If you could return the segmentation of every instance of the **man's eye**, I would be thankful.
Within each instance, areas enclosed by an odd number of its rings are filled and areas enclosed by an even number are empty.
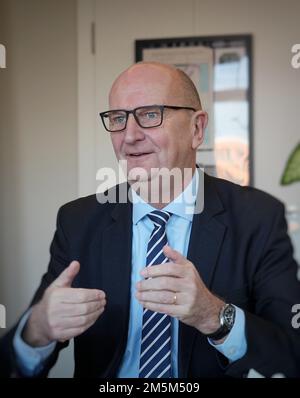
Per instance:
[[[158,113],[156,112],[148,112],[148,114],[147,114],[149,119],[157,118],[158,117]]]
[[[122,124],[124,123],[126,118],[125,117],[125,116],[120,115],[118,116],[114,116],[111,118],[111,122],[115,124]]]
[[[157,119],[159,117],[159,113],[154,111],[150,111],[152,112],[146,112],[143,114],[143,118],[151,120],[152,119]]]

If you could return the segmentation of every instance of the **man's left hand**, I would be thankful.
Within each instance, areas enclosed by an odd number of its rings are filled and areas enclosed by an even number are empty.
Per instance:
[[[137,290],[136,297],[144,307],[155,312],[164,313],[176,318],[188,325],[196,328],[202,333],[207,334],[215,332],[219,327],[219,314],[221,309],[225,303],[220,299],[212,294],[206,287],[193,263],[188,260],[178,252],[166,245],[164,248],[164,254],[171,261],[166,263],[147,267],[142,270],[141,274],[145,279],[137,283]]]

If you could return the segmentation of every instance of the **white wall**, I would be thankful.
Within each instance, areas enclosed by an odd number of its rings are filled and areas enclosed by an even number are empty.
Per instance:
[[[76,0],[0,0],[0,42],[7,46],[7,70],[0,69],[0,171],[1,175],[0,302],[7,307],[8,327],[12,324],[28,303],[48,262],[48,248],[53,233],[57,209],[63,203],[77,197],[77,137],[76,132],[77,104],[76,27]],[[97,0],[95,17],[97,21],[97,67],[96,74],[98,111],[107,107],[106,95],[113,78],[134,60],[134,39],[139,38],[151,38],[240,33],[252,33],[254,37],[254,158],[256,186],[271,192],[290,204],[300,201],[300,184],[283,188],[277,183],[289,152],[299,139],[300,70],[293,70],[290,65],[292,44],[300,42],[299,24],[300,4],[299,0],[251,0],[151,0]],[[113,158],[108,135],[104,136],[99,122],[97,129],[99,147],[97,165],[109,166]],[[72,375],[72,365],[70,350],[59,362],[52,374],[58,376]]]
[[[76,2],[72,0],[0,0],[0,42],[7,47],[7,69],[0,69],[0,129],[1,217],[0,228],[1,232],[0,245],[0,303],[5,304],[7,309],[7,327],[11,326],[26,307],[46,268],[49,258],[48,249],[54,230],[57,207],[77,196],[77,160],[76,57]],[[72,369],[66,362],[60,369],[60,374],[64,374],[62,369],[69,367],[68,375]]]

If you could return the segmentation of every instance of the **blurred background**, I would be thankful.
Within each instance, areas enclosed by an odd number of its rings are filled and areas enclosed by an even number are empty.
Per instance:
[[[107,96],[112,80],[135,60],[134,43],[137,39],[236,34],[253,34],[253,148],[254,186],[275,195],[291,210],[288,216],[293,229],[292,236],[296,246],[299,230],[300,182],[285,186],[280,186],[280,179],[289,155],[300,139],[300,69],[291,67],[292,46],[300,41],[299,19],[300,13],[300,1],[293,0],[142,0],[0,0],[0,43],[6,47],[6,68],[0,68],[0,162],[1,184],[0,223],[0,303],[6,306],[6,327],[11,327],[26,308],[49,262],[49,245],[54,232],[57,209],[64,203],[80,196],[95,192],[97,186],[96,171],[99,167],[117,167],[108,135],[103,129],[97,116],[99,112],[108,109]],[[61,354],[57,364],[51,373],[51,377],[68,377],[73,375],[72,345]],[[2,327],[0,336],[6,331]]]

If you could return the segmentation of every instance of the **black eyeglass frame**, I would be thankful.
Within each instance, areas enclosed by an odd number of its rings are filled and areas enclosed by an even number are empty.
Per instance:
[[[102,120],[103,125],[108,132],[118,132],[126,130],[129,114],[133,114],[135,120],[138,125],[142,128],[153,128],[161,126],[163,122],[164,109],[166,108],[169,109],[178,110],[182,109],[191,110],[195,112],[197,111],[195,108],[183,106],[160,105],[159,105],[154,104],[154,105],[141,106],[131,110],[119,109],[115,109],[99,113],[100,116]],[[161,120],[159,124],[152,126],[145,126],[141,125],[136,114],[136,112],[140,109],[150,109],[154,107],[156,107],[160,109],[161,113]],[[119,111],[125,112],[126,116],[126,119],[124,128],[116,130],[111,130],[107,128],[104,120],[105,116],[106,115],[111,112],[121,112]]]

